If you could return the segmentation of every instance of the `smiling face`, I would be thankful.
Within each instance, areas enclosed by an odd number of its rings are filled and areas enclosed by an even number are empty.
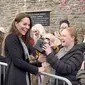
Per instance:
[[[66,29],[64,29],[61,33],[61,40],[62,46],[69,46],[75,42],[74,38],[76,37],[72,36],[70,32]]]
[[[24,18],[19,22],[15,22],[15,25],[21,35],[26,35],[27,32],[30,28],[30,19],[26,17]]]
[[[37,30],[33,31],[33,32],[35,36],[39,36],[40,32],[39,34],[39,30]]]
[[[40,37],[40,33],[39,30],[32,30],[32,39],[33,37],[35,44]]]

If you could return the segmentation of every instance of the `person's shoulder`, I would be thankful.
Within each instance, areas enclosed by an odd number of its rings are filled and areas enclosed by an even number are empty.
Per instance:
[[[11,39],[12,40],[17,38],[18,36],[14,34],[9,34],[6,36],[6,40],[10,40]]]
[[[85,42],[83,43],[81,43],[80,46],[85,47]]]
[[[76,46],[77,48],[82,50],[83,53],[85,50],[85,43],[80,43],[82,44],[77,44]]]
[[[6,36],[10,38],[13,37],[17,37],[17,35],[13,34],[9,34]]]
[[[75,52],[81,52],[82,54],[83,51],[81,46],[79,45],[81,44],[76,44],[76,46],[75,44],[71,50],[73,52],[77,51]]]
[[[8,43],[16,43],[14,42],[18,41],[18,39],[19,39],[17,35],[13,34],[8,34],[5,39],[5,42]]]
[[[85,70],[84,69],[80,69],[77,74],[76,77],[78,79],[85,78]]]

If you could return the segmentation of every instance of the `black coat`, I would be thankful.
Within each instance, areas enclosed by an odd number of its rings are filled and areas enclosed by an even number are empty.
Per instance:
[[[5,79],[4,84],[5,85],[27,85],[26,80],[26,72],[28,72],[28,76],[31,72],[33,74],[37,74],[38,72],[38,68],[32,65],[28,62],[26,62],[25,57],[24,51],[20,41],[18,37],[19,36],[13,35],[15,34],[11,34],[7,36],[5,43],[6,43],[5,46],[6,58],[7,56],[8,60],[7,58],[8,66]],[[32,50],[29,46],[31,45],[28,46],[30,51],[29,52],[29,53],[34,52],[30,50]]]
[[[80,46],[82,50],[82,52],[85,52],[85,43],[82,43],[77,45],[81,45]]]
[[[76,75],[78,71],[79,70],[83,60],[83,55],[81,47],[78,45],[76,45],[68,52],[60,59],[57,58],[57,56],[55,56],[54,52],[50,54],[47,56],[47,60],[50,64],[56,71],[56,75],[58,75],[64,77],[68,79],[72,82],[72,85],[78,85],[78,83],[76,79]],[[62,84],[57,84],[60,85],[64,85]]]

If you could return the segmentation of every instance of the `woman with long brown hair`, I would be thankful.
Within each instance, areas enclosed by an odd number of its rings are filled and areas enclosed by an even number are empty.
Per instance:
[[[7,58],[8,67],[7,70],[5,79],[4,84],[5,85],[30,85],[30,73],[34,74],[38,74],[38,72],[45,70],[41,67],[42,68],[39,68],[30,64],[29,61],[29,55],[32,54],[33,54],[33,50],[30,46],[32,45],[29,43],[30,31],[32,24],[30,16],[25,13],[19,13],[15,18],[12,23],[12,25],[9,33],[4,40],[2,51],[2,56],[6,56]],[[28,44],[28,48],[27,46]]]

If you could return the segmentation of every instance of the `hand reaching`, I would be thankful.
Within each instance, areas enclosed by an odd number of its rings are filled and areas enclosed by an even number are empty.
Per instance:
[[[42,63],[46,62],[46,57],[42,54],[41,54],[38,59],[38,61]]]
[[[43,47],[43,51],[44,49],[46,53],[48,56],[52,51],[52,49],[50,45],[49,44],[45,44]]]
[[[39,72],[44,72],[45,71],[44,67],[39,67],[38,70],[39,68]]]
[[[59,32],[54,32],[55,37],[59,39],[60,39],[61,36]]]

